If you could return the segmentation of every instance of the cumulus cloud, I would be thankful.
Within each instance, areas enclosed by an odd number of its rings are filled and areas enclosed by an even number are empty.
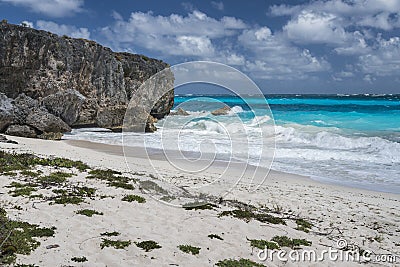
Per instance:
[[[283,29],[287,34],[289,38],[295,41],[306,43],[330,43],[339,44],[344,42],[347,38],[347,34],[344,29],[337,21],[341,19],[332,14],[326,13],[318,13],[310,11],[302,11],[297,17],[289,21]]]
[[[2,2],[12,4],[16,6],[19,6],[27,8],[32,11],[38,13],[43,14],[50,17],[63,17],[70,16],[83,11],[84,0],[0,0]]]
[[[101,32],[115,48],[120,49],[129,46],[136,45],[168,55],[212,57],[215,53],[215,47],[212,40],[236,35],[240,30],[247,28],[247,26],[242,20],[231,17],[224,17],[220,19],[216,19],[208,16],[204,13],[196,10],[185,16],[174,14],[167,16],[154,15],[152,12],[145,13],[141,12],[135,12],[131,13],[130,18],[126,21],[114,13],[112,17],[117,18],[114,24],[110,26],[102,28]]]
[[[74,38],[79,38],[90,39],[90,33],[88,29],[86,28],[76,28],[78,27],[72,25],[58,24],[54,22],[50,21],[46,21],[40,20],[36,22],[36,27],[37,29],[49,31],[55,33],[59,35],[65,35],[70,36]]]
[[[26,21],[22,21],[20,25],[23,26],[31,28],[35,27],[34,26],[34,24],[32,22],[28,21],[24,20]]]
[[[385,30],[389,30],[400,27],[399,17],[400,9],[400,1],[396,0],[332,0],[324,1],[318,0],[320,1],[312,1],[305,4],[292,6],[284,5],[275,5],[271,7],[270,12],[272,15],[279,16],[284,16],[289,15],[293,17],[304,11],[320,13],[328,13],[344,19],[347,24],[362,26],[367,26]]]
[[[305,79],[311,74],[316,72],[327,71],[330,67],[329,63],[324,59],[313,56],[309,50],[298,48],[292,45],[280,35],[274,35],[268,27],[262,27],[254,29],[246,30],[239,36],[239,43],[252,55],[250,59],[246,61],[245,69],[250,72],[257,78],[272,79],[280,79],[284,80],[293,79]]]
[[[380,38],[376,48],[373,52],[365,55],[360,56],[359,61],[359,66],[364,73],[368,74],[364,77],[373,77],[370,75],[381,76],[385,76],[400,75],[400,37],[393,37],[386,40]],[[367,80],[372,81],[372,78]]]

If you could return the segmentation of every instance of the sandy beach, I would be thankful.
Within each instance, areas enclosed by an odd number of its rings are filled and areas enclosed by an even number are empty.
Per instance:
[[[183,176],[166,161],[157,156],[150,162],[142,155],[126,159],[131,162],[127,165],[121,147],[78,141],[49,141],[12,137],[8,137],[19,144],[0,144],[1,150],[11,153],[32,153],[41,157],[58,157],[83,161],[92,169],[109,169],[121,172],[121,176],[129,178],[134,188],[120,188],[100,179],[89,179],[90,170],[80,171],[76,169],[39,165],[31,170],[41,170],[42,175],[58,171],[72,174],[63,185],[39,189],[35,192],[43,195],[43,199],[26,196],[12,196],[9,186],[12,182],[26,182],[31,179],[16,171],[16,175],[1,174],[1,203],[10,219],[24,221],[44,227],[55,227],[55,236],[40,238],[41,245],[29,255],[17,255],[17,263],[39,266],[216,266],[257,266],[253,265],[227,265],[229,260],[247,259],[252,262],[268,266],[387,266],[395,266],[395,262],[377,262],[383,255],[400,255],[400,195],[383,193],[319,183],[306,177],[271,171],[266,180],[256,191],[250,192],[245,178],[232,188],[228,181],[220,180],[207,187],[196,191],[203,194],[196,195],[192,186],[210,179],[221,171],[221,166],[212,166],[203,173]],[[262,259],[255,240],[264,240],[276,244],[285,252],[311,250],[324,257],[323,261],[292,260],[286,255],[287,263],[277,258]],[[62,189],[65,184],[94,188],[96,193],[77,204],[54,204],[46,198],[56,188]],[[362,251],[369,251],[371,261],[360,260],[361,262],[329,259],[327,254],[320,254],[327,250],[340,248],[338,253],[352,249],[353,245]],[[105,239],[126,242],[123,248],[102,246]],[[310,242],[286,245],[277,238],[281,236]],[[148,251],[140,247],[141,241],[154,241],[159,245]],[[208,204],[195,208],[184,204],[198,202],[203,198]],[[99,212],[89,217],[76,212],[85,209]],[[196,252],[183,251],[181,245],[188,245],[201,249]],[[238,165],[230,166],[231,175],[238,174],[243,166]],[[128,195],[138,196],[131,202],[121,200]],[[166,181],[159,181],[156,170],[163,175]],[[233,189],[221,198],[221,192]],[[84,256],[85,262],[76,262]]]

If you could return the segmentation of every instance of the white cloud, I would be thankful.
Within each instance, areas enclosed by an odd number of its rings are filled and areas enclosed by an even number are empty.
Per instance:
[[[101,32],[107,39],[111,43],[114,48],[119,49],[131,46],[139,46],[168,55],[196,56],[203,57],[212,57],[216,50],[212,40],[237,35],[239,31],[248,27],[244,22],[233,17],[224,17],[220,19],[214,19],[199,11],[194,11],[185,16],[174,14],[168,16],[157,16],[152,13],[133,12],[128,20],[125,21],[115,14],[113,15],[116,20],[114,24],[110,26],[102,28]]]
[[[37,29],[49,31],[55,33],[59,35],[65,35],[70,36],[74,38],[79,38],[90,39],[90,33],[88,29],[86,28],[78,28],[75,26],[62,24],[58,24],[54,22],[50,21],[46,21],[40,20],[36,22]]]
[[[295,79],[305,79],[314,73],[329,70],[330,66],[328,62],[322,58],[318,58],[312,55],[308,49],[300,49],[292,45],[281,35],[273,35],[271,31],[268,27],[262,27],[257,29],[245,30],[239,37],[239,42],[246,49],[248,53],[252,55],[251,59],[247,60],[245,66],[245,70],[249,71],[254,77],[268,79],[280,79],[284,80]]]
[[[279,16],[289,15],[294,17],[304,11],[311,12],[332,14],[345,20],[347,25],[367,26],[385,30],[389,30],[400,27],[399,12],[400,14],[400,1],[396,0],[332,0],[324,1],[318,0],[320,1],[314,1],[301,5],[290,6],[286,5],[276,5],[271,7],[270,12],[272,15]]]
[[[34,12],[43,14],[52,17],[63,17],[70,16],[76,13],[82,12],[83,10],[84,0],[0,0],[2,2],[9,3],[18,6],[25,7],[29,9]]]
[[[283,29],[287,34],[289,38],[297,42],[306,43],[317,43],[340,44],[344,42],[347,38],[347,34],[344,29],[337,21],[341,19],[332,14],[326,13],[318,13],[307,11],[303,11],[294,19],[289,21]]]
[[[221,11],[224,10],[224,6],[223,2],[219,2],[213,1],[211,3],[214,8]]]
[[[359,66],[363,72],[367,74],[372,74],[368,77],[372,77],[371,75],[380,76],[390,76],[394,75],[399,76],[400,74],[400,37],[393,37],[386,40],[380,38],[378,43],[374,51],[365,55],[359,56]]]
[[[22,21],[20,25],[23,26],[31,28],[35,27],[34,26],[32,22],[28,21],[24,20],[26,21]]]
[[[347,78],[351,78],[356,76],[355,75],[353,72],[349,71],[342,71],[333,75],[332,76],[333,80],[338,81],[342,81]]]

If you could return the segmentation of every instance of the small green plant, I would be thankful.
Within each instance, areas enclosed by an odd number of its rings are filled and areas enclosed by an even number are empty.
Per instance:
[[[273,216],[269,214],[263,213],[256,213],[248,209],[236,209],[234,210],[228,211],[224,211],[219,214],[219,217],[227,216],[231,216],[245,221],[245,222],[249,222],[253,219],[263,223],[267,223],[266,222],[274,224],[279,224],[286,225],[286,222],[282,219],[278,217]]]
[[[264,240],[251,239],[247,239],[250,241],[250,246],[253,247],[261,249],[265,249],[266,248],[271,250],[278,249],[279,249],[279,247],[276,243]]]
[[[115,231],[113,232],[104,232],[99,235],[103,236],[119,236],[120,234],[120,233]]]
[[[127,195],[123,197],[122,200],[123,201],[131,202],[135,201],[139,203],[144,203],[146,202],[145,198],[142,197],[137,195]]]
[[[37,190],[37,189],[33,187],[29,186],[22,186],[24,187],[19,187],[9,192],[13,197],[24,196],[30,196],[32,192],[38,191]]]
[[[224,267],[264,267],[264,265],[257,263],[248,259],[241,259],[237,260],[231,259],[227,259],[220,261],[214,265]]]
[[[16,221],[9,219],[5,210],[0,207],[0,225],[3,227],[0,227],[0,249],[1,253],[0,260],[0,266],[9,265],[14,263],[16,259],[16,254],[28,255],[40,245],[40,242],[35,238],[39,238],[53,236],[55,232],[55,228],[42,228],[35,224],[31,224],[26,222]]]
[[[304,219],[296,219],[297,228],[295,229],[308,233],[311,228],[312,228],[313,224],[312,224]]]
[[[131,241],[129,240],[125,241],[117,240],[112,240],[105,238],[103,238],[101,244],[100,243],[100,248],[103,249],[106,247],[112,247],[116,249],[123,249],[131,245]]]
[[[199,254],[201,248],[192,246],[190,245],[179,245],[178,247],[182,252],[190,254],[189,253],[191,253],[192,255],[196,255]]]
[[[24,170],[19,173],[22,175],[28,177],[36,178],[36,177],[40,176],[41,172],[42,171],[33,172],[35,171],[28,170]]]
[[[47,176],[41,177],[37,179],[38,183],[45,187],[50,186],[56,186],[66,182],[67,178],[73,177],[71,176],[73,175],[69,173],[59,172],[54,172],[56,173],[52,173]]]
[[[215,205],[210,203],[202,202],[195,202],[191,203],[188,203],[183,205],[182,207],[186,210],[211,210],[218,206]]]
[[[216,234],[210,234],[207,236],[211,239],[216,239],[223,240],[223,238]]]
[[[84,209],[76,211],[77,214],[84,215],[90,217],[92,217],[94,215],[103,215],[103,213],[101,212],[96,211],[96,210],[87,209]]]
[[[276,242],[279,246],[284,247],[288,247],[292,248],[297,247],[301,245],[305,246],[309,246],[313,243],[310,241],[308,241],[304,239],[292,239],[286,236],[276,236],[272,238],[272,241]]]
[[[162,247],[156,242],[151,240],[147,240],[149,241],[135,242],[136,246],[148,252],[154,249],[158,249]]]
[[[75,257],[71,258],[71,261],[76,262],[84,262],[88,261],[86,257],[84,256],[80,257]]]
[[[71,196],[61,195],[62,196],[58,196],[54,201],[55,204],[64,204],[62,205],[71,204],[76,205],[84,201],[83,198],[75,196]]]
[[[129,190],[134,190],[134,186],[129,182],[133,179],[126,178],[128,177],[121,176],[122,174],[121,172],[108,169],[106,170],[96,169],[90,171],[88,176],[85,178],[92,179],[97,179],[101,180],[106,181],[108,186],[116,187],[117,188],[121,188]]]

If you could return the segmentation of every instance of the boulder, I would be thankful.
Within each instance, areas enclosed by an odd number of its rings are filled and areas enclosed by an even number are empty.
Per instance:
[[[70,132],[71,128],[62,120],[60,118],[53,115],[40,108],[34,108],[26,118],[25,122],[26,124],[35,128],[42,132],[54,132],[59,133]]]
[[[69,125],[73,125],[79,118],[79,115],[81,111],[82,105],[86,98],[81,94],[77,91],[72,89],[66,89],[68,90],[61,91],[54,94],[49,95],[42,99],[42,102],[45,108],[52,114],[60,118]]]
[[[0,143],[5,143],[18,144],[18,142],[11,140],[7,139],[4,135],[0,135]]]
[[[0,93],[0,132],[2,132],[15,120],[15,116],[13,103],[12,99],[8,98],[5,94]]]
[[[228,106],[224,106],[224,107],[218,109],[211,112],[211,114],[216,116],[221,115],[227,115],[231,110],[232,109]]]
[[[27,125],[10,125],[7,129],[5,133],[8,135],[23,137],[31,138],[35,138],[37,137],[37,133],[35,129]]]
[[[177,110],[170,113],[169,115],[173,115],[184,116],[189,116],[190,114],[183,109],[182,108],[178,108]]]

